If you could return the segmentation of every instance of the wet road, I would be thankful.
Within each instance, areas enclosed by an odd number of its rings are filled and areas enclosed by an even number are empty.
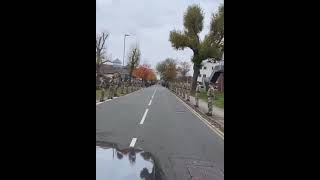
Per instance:
[[[167,89],[159,85],[155,85],[122,97],[97,105],[96,116],[96,140],[100,142],[109,142],[116,143],[120,149],[131,147],[141,148],[146,152],[150,152],[158,163],[164,173],[168,179],[191,179],[191,176],[195,177],[200,176],[199,173],[206,174],[211,177],[216,177],[220,179],[224,171],[224,140],[212,130],[190,111],[186,107],[176,96]]]

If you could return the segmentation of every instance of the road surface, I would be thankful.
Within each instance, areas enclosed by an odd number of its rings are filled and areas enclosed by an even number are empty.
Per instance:
[[[125,148],[130,147],[141,148],[145,151],[152,153],[156,158],[168,180],[169,179],[189,179],[192,173],[197,174],[191,168],[200,165],[211,164],[207,166],[213,167],[223,173],[224,171],[224,140],[216,133],[204,123],[194,114],[173,94],[167,89],[159,85],[155,85],[112,100],[100,104],[96,106],[96,140],[117,143],[120,148]]]

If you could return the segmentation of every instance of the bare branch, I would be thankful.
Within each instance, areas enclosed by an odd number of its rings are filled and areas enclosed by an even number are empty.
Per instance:
[[[102,43],[101,48],[104,48],[104,45],[106,40],[109,35],[110,34],[103,32],[105,33],[103,33],[101,38],[103,39]]]
[[[107,37],[108,39],[109,33],[105,32],[104,31],[101,35],[97,35],[96,40],[96,65],[97,63],[96,69],[97,67],[96,71],[100,74],[101,74],[101,65],[107,62],[109,62],[111,61],[107,59],[106,61],[101,61],[105,58],[103,58],[103,54],[106,52],[103,51],[105,44]]]

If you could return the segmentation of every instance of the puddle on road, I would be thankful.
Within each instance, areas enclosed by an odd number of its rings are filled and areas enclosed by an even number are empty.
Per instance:
[[[143,179],[148,180],[163,180],[162,175],[161,176],[162,171],[157,166],[153,157],[151,153],[145,152],[141,149],[129,148],[119,149],[116,144],[110,143],[100,143],[96,142],[96,180],[104,180],[108,179],[113,180],[139,180]]]

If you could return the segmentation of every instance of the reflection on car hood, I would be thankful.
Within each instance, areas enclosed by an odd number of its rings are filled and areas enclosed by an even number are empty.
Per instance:
[[[163,174],[157,165],[154,158],[152,154],[148,152],[145,152],[141,149],[131,148],[119,149],[117,145],[113,143],[101,142],[96,142],[96,180],[108,180],[106,179],[115,180],[139,180],[143,179],[148,180],[163,180]]]

